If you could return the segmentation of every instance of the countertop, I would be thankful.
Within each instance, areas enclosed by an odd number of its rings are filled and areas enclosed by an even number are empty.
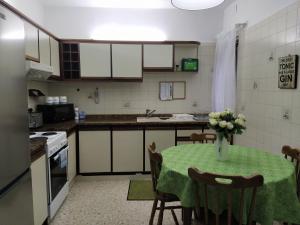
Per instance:
[[[33,162],[39,158],[46,153],[45,144],[46,146],[47,138],[45,137],[37,137],[35,138],[31,138],[30,141],[30,146],[31,158],[31,162]]]
[[[137,114],[119,115],[88,115],[85,120],[81,120],[76,122],[75,120],[52,124],[46,124],[42,127],[37,129],[32,129],[32,131],[67,131],[68,136],[75,131],[77,127],[100,126],[186,126],[188,125],[203,126],[207,124],[209,120],[179,121],[181,120],[175,121],[166,121],[168,120],[163,121],[139,122],[137,121],[137,117],[146,117],[142,114]],[[170,114],[156,114],[152,117],[167,117],[173,116]]]

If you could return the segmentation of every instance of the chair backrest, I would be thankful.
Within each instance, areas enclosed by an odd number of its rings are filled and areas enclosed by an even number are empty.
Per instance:
[[[160,153],[156,152],[156,146],[154,142],[148,147],[149,158],[150,162],[151,174],[153,187],[153,191],[156,192],[157,192],[157,187],[156,189],[157,184],[161,169],[161,167],[163,160],[162,156]]]
[[[297,185],[297,193],[299,200],[300,198],[300,150],[295,148],[293,148],[287,145],[286,145],[282,147],[282,153],[284,154],[285,158],[290,160],[291,162],[295,164],[295,169],[296,175],[297,181],[296,179]]]
[[[239,224],[242,225],[243,221],[244,209],[245,189],[252,189],[252,194],[249,211],[247,213],[248,219],[247,224],[252,225],[252,221],[255,204],[257,188],[263,185],[264,180],[263,176],[259,175],[255,175],[250,177],[234,176],[228,176],[216,174],[200,172],[197,168],[189,168],[188,172],[190,177],[197,185],[199,184],[204,185],[204,193],[202,196],[199,192],[199,188],[195,188],[196,199],[196,203],[198,210],[200,206],[200,200],[203,199],[204,201],[205,224],[208,225],[208,204],[209,200],[208,195],[208,186],[212,186],[216,188],[220,188],[224,189],[227,193],[227,205],[228,207],[227,224],[230,225],[232,224],[232,197],[233,191],[240,191],[239,208]],[[220,193],[217,189],[214,201],[217,213],[219,209],[219,205]],[[216,214],[216,225],[220,225],[220,220],[219,215]]]
[[[193,143],[199,142],[200,143],[214,143],[217,137],[216,134],[212,133],[203,133],[197,134],[199,133],[193,133],[190,137],[191,141],[193,141]]]

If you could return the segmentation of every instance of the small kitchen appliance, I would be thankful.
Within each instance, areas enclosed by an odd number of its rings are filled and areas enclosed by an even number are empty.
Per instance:
[[[73,120],[75,116],[74,108],[74,104],[55,104],[51,105],[47,104],[42,104],[44,105],[37,105],[37,111],[42,113],[43,115],[43,122],[46,123],[56,123],[71,120]]]

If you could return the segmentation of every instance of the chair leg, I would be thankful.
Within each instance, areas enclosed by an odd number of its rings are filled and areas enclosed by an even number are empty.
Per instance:
[[[165,206],[165,202],[163,201],[161,201],[159,214],[158,221],[157,225],[162,225],[163,219],[164,210]]]
[[[153,203],[152,212],[151,210],[151,215],[149,223],[149,225],[153,225],[153,221],[155,216],[156,208],[157,208],[158,200],[156,197]]]
[[[173,209],[171,209],[171,211],[174,221],[176,225],[179,225],[179,223],[177,219],[176,215]]]

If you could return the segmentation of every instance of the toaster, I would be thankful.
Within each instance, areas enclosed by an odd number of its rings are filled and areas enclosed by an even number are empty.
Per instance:
[[[39,112],[29,112],[28,117],[29,115],[29,128],[38,128],[43,126],[43,114]]]

